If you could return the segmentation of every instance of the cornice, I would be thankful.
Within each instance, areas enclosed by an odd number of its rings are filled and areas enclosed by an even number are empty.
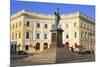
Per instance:
[[[49,15],[51,14],[46,15],[48,14],[43,14],[32,12],[30,12],[26,10],[23,10],[19,12],[14,14],[11,16],[11,20],[12,20],[23,15],[28,15],[26,16],[34,17],[38,19],[45,19],[50,20],[54,20],[54,15]],[[84,14],[80,12],[73,12],[75,13],[62,14],[61,13],[61,18],[62,20],[76,17],[81,17],[92,22],[95,22],[95,20]]]

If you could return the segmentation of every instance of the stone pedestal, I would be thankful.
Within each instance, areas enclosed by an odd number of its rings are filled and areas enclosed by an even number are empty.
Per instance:
[[[59,48],[63,47],[62,40],[62,34],[63,30],[61,28],[57,28],[57,29],[50,30],[51,34],[51,44],[50,48]]]
[[[67,57],[68,49],[67,50],[65,49],[63,44],[62,43],[62,36],[63,30],[60,28],[56,28],[58,29],[54,29],[49,32],[51,32],[51,36],[52,40],[51,38],[51,44],[50,48],[51,50],[55,49],[56,50],[52,52],[55,53],[55,57],[56,58],[52,57],[53,58],[55,63],[61,60],[62,59],[66,58]],[[53,54],[52,53],[52,55],[53,55]]]

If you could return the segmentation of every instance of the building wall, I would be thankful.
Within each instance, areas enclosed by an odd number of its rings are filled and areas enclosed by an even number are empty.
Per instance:
[[[24,46],[24,35],[25,37],[24,30],[24,16],[21,16],[15,19],[11,20],[11,31],[10,29],[11,33],[11,42],[15,41],[16,42],[17,40],[17,45],[21,44],[20,45],[20,50],[23,50]],[[19,32],[20,34],[20,39],[19,36]]]
[[[11,42],[17,42],[17,45],[21,44],[20,45],[20,49],[18,47],[17,50],[23,50],[30,52],[36,52],[43,51],[45,49],[50,47],[51,41],[51,33],[50,31],[52,27],[52,23],[53,25],[55,21],[54,22],[54,18],[51,14],[51,16],[44,16],[43,14],[43,16],[35,14],[34,15],[29,12],[24,11],[17,13],[11,17]],[[75,12],[77,13],[67,15],[63,15],[63,17],[61,14],[62,21],[61,19],[59,26],[60,27],[64,30],[62,37],[63,35],[63,44],[66,45],[66,43],[69,43],[69,47],[71,47],[75,48],[75,44],[80,45],[81,45],[87,50],[94,50],[94,48],[93,48],[95,44],[95,23],[92,21],[83,17],[84,16],[80,17],[80,13],[79,12]],[[26,38],[26,33],[28,32],[29,34],[29,38]],[[37,33],[38,33],[40,37],[38,40],[37,37]],[[47,34],[47,39],[44,39],[45,34]],[[27,51],[26,47],[28,45],[29,45],[28,47],[29,49]],[[37,27],[37,24],[40,24],[40,27]],[[36,46],[36,44],[40,44],[40,48],[39,46]],[[47,28],[45,28],[45,24],[47,24]],[[27,24],[29,21],[29,26],[27,26]],[[19,36],[19,32],[20,34],[20,39]],[[13,27],[14,24],[14,29]],[[17,33],[17,38],[16,36]],[[45,42],[45,47],[44,45]],[[47,42],[47,47],[46,45]],[[25,14],[22,14],[23,13]]]
[[[92,22],[88,20],[81,18],[80,19],[80,30],[79,28],[80,32],[80,44],[84,46],[85,49],[90,50],[96,50],[94,49],[95,45],[95,23]]]

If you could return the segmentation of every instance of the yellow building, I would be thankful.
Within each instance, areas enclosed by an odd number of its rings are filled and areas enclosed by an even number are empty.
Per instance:
[[[54,20],[54,15],[49,15],[34,13],[30,12],[26,10],[23,10],[19,12],[12,15],[11,18],[11,44],[15,44],[17,45],[17,49],[18,51],[20,50],[24,50],[30,52],[37,52],[42,51],[50,47],[51,41],[51,34],[50,30],[52,29],[52,23],[53,25],[55,21]],[[63,35],[63,44],[66,45],[66,43],[70,47],[76,48],[76,44],[78,47],[78,45],[82,45],[84,49],[89,50],[94,50],[95,48],[95,21],[89,17],[79,12],[74,12],[76,13],[65,14],[61,15],[61,19],[62,19],[60,22],[59,27],[60,27],[64,30]]]

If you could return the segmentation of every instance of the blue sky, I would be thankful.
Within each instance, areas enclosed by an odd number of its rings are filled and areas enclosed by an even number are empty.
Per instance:
[[[40,13],[49,14],[53,14],[53,13],[55,9],[56,8],[60,8],[60,14],[65,14],[73,12],[77,12],[78,11],[84,13],[84,14],[89,16],[94,19],[95,19],[95,6],[91,5],[81,5],[69,4],[65,4],[51,3],[45,3],[41,2],[43,3],[39,2],[33,2],[19,1],[11,0],[11,9],[10,7],[11,11],[11,15],[19,11],[24,10],[22,9],[28,10],[32,12]]]

